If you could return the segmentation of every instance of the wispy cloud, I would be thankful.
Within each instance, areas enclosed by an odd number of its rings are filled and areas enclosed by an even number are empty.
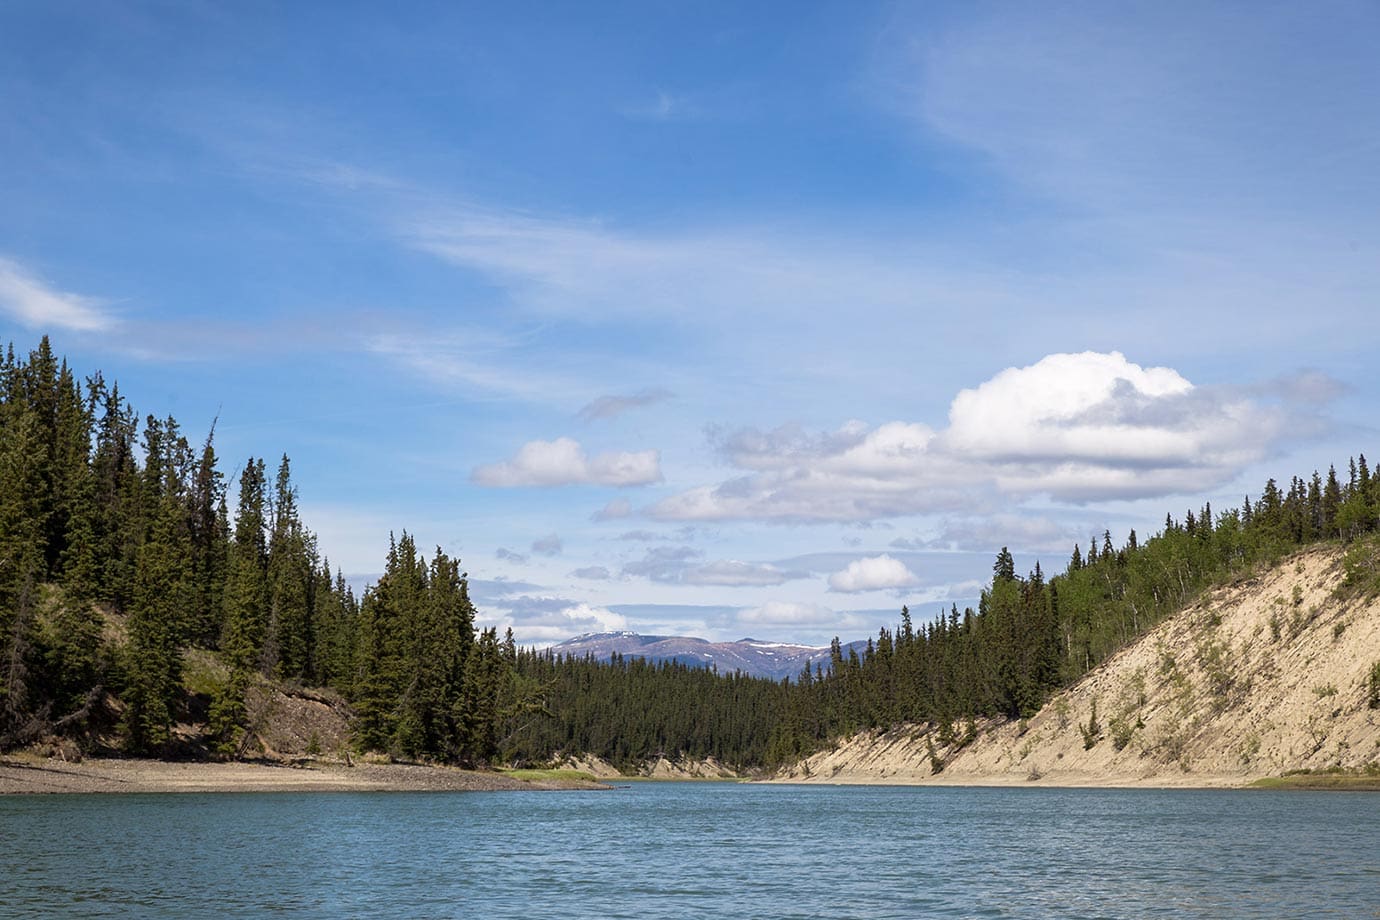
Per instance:
[[[460,388],[469,393],[519,399],[539,403],[561,402],[586,389],[578,380],[532,366],[532,362],[523,357],[523,342],[520,337],[507,336],[487,328],[475,328],[446,334],[412,334],[396,332],[374,334],[365,338],[364,344],[368,351],[396,362],[426,380],[452,388]]]
[[[703,552],[690,546],[659,546],[649,548],[641,559],[628,562],[622,567],[621,574],[626,577],[640,577],[663,583],[678,583],[685,571],[699,559],[703,557]]]
[[[632,516],[633,510],[631,502],[625,498],[619,497],[609,501],[603,508],[591,515],[591,521],[600,522],[623,519]]]
[[[1085,537],[1089,529],[1086,525],[1057,521],[1047,516],[1013,513],[996,513],[980,516],[952,516],[944,519],[937,535],[925,537],[899,537],[889,543],[892,548],[911,551],[946,550],[979,551],[986,552],[997,546],[1008,545],[1014,550],[1038,552],[1067,551],[1077,541]]]
[[[512,459],[475,468],[470,478],[478,485],[495,487],[559,486],[585,484],[625,487],[645,485],[662,481],[658,451],[608,452],[588,457],[578,442],[569,438],[558,438],[553,441],[533,441],[523,445]]]
[[[630,410],[650,405],[669,399],[672,395],[669,391],[662,388],[648,388],[627,396],[603,396],[589,403],[580,410],[577,417],[586,422],[613,418]]]
[[[776,586],[791,580],[808,577],[807,573],[783,570],[771,564],[752,563],[736,560],[721,560],[687,569],[682,575],[680,580],[682,584],[742,587]]]
[[[531,544],[531,551],[536,554],[551,557],[560,555],[563,549],[563,542],[558,534],[552,533],[538,539]]]
[[[116,325],[116,319],[108,310],[106,301],[89,296],[59,290],[49,285],[16,262],[5,258],[0,258],[0,308],[27,327],[35,329],[63,329],[81,332],[97,332],[109,329]]]
[[[674,93],[664,90],[658,90],[651,102],[643,102],[622,108],[622,113],[629,118],[652,121],[668,121],[700,117],[703,113],[702,107],[686,95]]]

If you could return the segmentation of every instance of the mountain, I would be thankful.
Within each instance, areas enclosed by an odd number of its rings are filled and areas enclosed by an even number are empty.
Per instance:
[[[752,676],[776,679],[798,677],[807,662],[812,666],[821,661],[827,669],[830,653],[829,646],[820,647],[764,641],[746,638],[731,642],[711,642],[702,638],[673,636],[648,636],[626,631],[583,634],[550,647],[554,654],[578,657],[589,655],[599,660],[609,660],[615,653],[627,657],[640,657],[652,662],[673,661],[689,665],[716,669],[721,674],[730,674],[736,671]],[[844,655],[851,647],[861,654],[867,643],[861,640],[844,646]]]
[[[1210,591],[1059,693],[1029,720],[992,720],[946,732],[918,723],[854,736],[783,771],[783,777],[799,782],[1117,785],[1236,785],[1293,772],[1343,771],[1380,777],[1380,597],[1349,589],[1343,547],[1326,545],[1298,552],[1272,568]]]

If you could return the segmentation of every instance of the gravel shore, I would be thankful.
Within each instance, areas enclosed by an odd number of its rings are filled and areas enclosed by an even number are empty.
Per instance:
[[[0,757],[0,794],[344,791],[349,792],[422,791],[471,791],[607,789],[606,785],[593,781],[565,780],[525,780],[496,773],[437,766],[365,763],[350,766],[336,762],[299,764],[170,762],[150,760],[89,758],[77,764],[52,758]]]

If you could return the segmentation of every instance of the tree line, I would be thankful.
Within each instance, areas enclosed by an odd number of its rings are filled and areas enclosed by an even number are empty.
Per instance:
[[[0,362],[0,750],[55,732],[74,736],[114,727],[131,753],[173,754],[173,727],[189,706],[182,668],[188,649],[216,651],[229,674],[208,700],[208,721],[217,750],[236,751],[247,729],[246,697],[253,683],[268,679],[335,689],[356,705],[359,737],[366,746],[407,756],[481,762],[493,756],[500,687],[508,660],[494,631],[474,632],[474,612],[458,562],[439,550],[427,563],[406,533],[392,541],[384,573],[359,599],[319,551],[316,537],[300,519],[289,460],[285,455],[271,476],[263,459],[249,458],[241,469],[233,517],[211,430],[196,449],[173,417],[140,416],[99,372],[81,381],[46,338],[25,358],[10,345]]]
[[[1163,530],[1142,543],[1133,529],[1123,544],[1115,545],[1108,531],[1088,544],[1086,553],[1076,544],[1063,572],[1047,578],[1038,562],[1028,575],[1020,576],[1006,547],[996,556],[991,584],[981,592],[977,609],[951,609],[918,627],[903,607],[899,625],[882,629],[861,654],[843,651],[835,639],[829,666],[801,671],[773,740],[768,761],[785,762],[853,732],[908,722],[935,723],[944,741],[960,740],[973,719],[987,717],[1023,718],[1034,714],[1054,691],[1067,686],[1199,596],[1204,589],[1241,576],[1296,549],[1323,540],[1339,540],[1352,547],[1346,558],[1349,580],[1369,592],[1380,591],[1380,477],[1372,473],[1363,454],[1351,460],[1345,480],[1330,467],[1326,476],[1293,477],[1286,491],[1270,478],[1255,502],[1247,496],[1240,507],[1214,513],[1210,503],[1177,519],[1167,515]]]

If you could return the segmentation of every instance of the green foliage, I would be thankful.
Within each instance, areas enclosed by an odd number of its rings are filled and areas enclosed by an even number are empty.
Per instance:
[[[1343,584],[1347,591],[1368,598],[1380,595],[1380,533],[1374,533],[1364,538],[1356,539],[1349,547],[1343,558],[1344,579]]]
[[[1097,714],[1097,699],[1091,699],[1089,719],[1087,723],[1079,726],[1085,750],[1091,750],[1102,737],[1102,729]]]
[[[1138,724],[1123,716],[1116,716],[1109,723],[1110,738],[1114,749],[1119,752],[1125,749],[1131,740]]]
[[[1368,681],[1368,695],[1367,702],[1368,708],[1373,710],[1380,709],[1380,661],[1376,661],[1369,672]]]

